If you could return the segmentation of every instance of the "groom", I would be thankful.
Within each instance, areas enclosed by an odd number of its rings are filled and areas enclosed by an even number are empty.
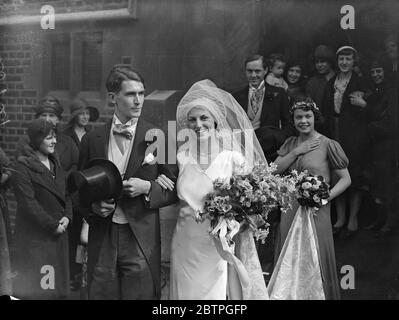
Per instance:
[[[116,107],[111,121],[85,135],[81,141],[79,166],[80,170],[85,169],[89,161],[95,158],[102,158],[110,160],[118,167],[123,179],[123,195],[121,199],[115,199],[93,203],[89,209],[82,209],[89,223],[88,260],[88,285],[89,299],[121,299],[125,300],[148,299],[159,299],[161,294],[160,285],[160,269],[161,259],[159,209],[177,201],[176,192],[162,189],[155,179],[162,173],[169,177],[172,181],[176,181],[177,167],[146,161],[145,153],[149,144],[145,140],[146,132],[154,127],[140,117],[143,105],[145,88],[144,80],[140,74],[127,66],[115,66],[111,71],[106,81],[106,85],[109,101]]]

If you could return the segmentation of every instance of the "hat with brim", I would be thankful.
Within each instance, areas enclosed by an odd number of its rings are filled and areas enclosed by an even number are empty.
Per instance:
[[[93,159],[88,163],[87,168],[81,171],[76,171],[71,173],[68,178],[68,189],[71,193],[78,192],[80,205],[85,208],[89,208],[92,203],[112,199],[118,200],[121,197],[123,185],[121,175],[115,164],[108,160],[104,159]]]
[[[96,121],[99,117],[99,111],[94,107],[89,105],[89,104],[85,99],[81,98],[77,98],[71,103],[70,108],[71,117],[69,122],[72,122],[76,116],[87,110],[89,111],[90,117],[89,121],[92,122]]]

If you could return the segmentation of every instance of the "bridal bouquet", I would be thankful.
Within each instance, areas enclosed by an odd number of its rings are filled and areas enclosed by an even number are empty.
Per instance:
[[[210,229],[210,234],[215,237],[224,236],[230,241],[232,241],[233,236],[240,231],[240,223],[246,222],[252,230],[257,239],[261,238],[263,242],[268,233],[268,214],[271,210],[279,208],[284,212],[291,208],[291,204],[295,198],[295,180],[291,176],[285,177],[275,174],[277,168],[273,163],[269,166],[258,162],[250,172],[244,168],[240,170],[229,179],[218,179],[213,182],[214,191],[206,195],[204,208],[204,212],[198,212],[197,221],[203,221],[208,218],[211,223]]]
[[[300,205],[304,207],[313,208],[315,212],[317,210],[328,203],[328,199],[330,195],[329,189],[329,185],[325,181],[324,177],[319,175],[315,175],[309,174],[306,170],[299,175],[294,172],[295,179],[297,179],[296,187],[297,189],[297,199]]]

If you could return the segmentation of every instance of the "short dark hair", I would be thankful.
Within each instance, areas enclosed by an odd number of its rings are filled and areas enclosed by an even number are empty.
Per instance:
[[[29,145],[35,150],[39,150],[42,142],[50,133],[55,134],[55,127],[53,123],[52,122],[42,118],[37,118],[39,119],[35,119],[29,123],[29,125],[27,129],[27,134],[29,138]]]
[[[254,54],[256,55],[252,55],[246,58],[245,63],[245,68],[249,62],[251,62],[255,61],[260,60],[262,61],[262,65],[265,70],[267,69],[267,64],[263,56],[258,54]]]
[[[121,90],[122,82],[125,81],[132,80],[137,81],[142,83],[145,88],[144,79],[140,73],[129,66],[123,65],[115,65],[111,70],[107,78],[106,83],[106,88],[108,92],[112,92],[117,93]]]

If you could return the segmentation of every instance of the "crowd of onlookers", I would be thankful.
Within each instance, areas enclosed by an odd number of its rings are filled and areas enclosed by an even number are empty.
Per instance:
[[[365,192],[370,194],[377,208],[374,222],[365,228],[375,230],[378,237],[391,235],[397,226],[398,130],[397,36],[390,35],[385,38],[385,52],[364,64],[367,68],[359,69],[359,54],[353,46],[344,46],[335,51],[327,45],[319,45],[314,52],[314,73],[309,77],[301,60],[286,61],[282,54],[271,54],[268,58],[258,55],[250,56],[245,63],[248,85],[244,90],[232,94],[246,110],[269,162],[275,160],[277,151],[286,138],[294,134],[289,114],[289,107],[296,101],[309,96],[316,104],[325,118],[317,130],[340,143],[349,159],[349,170],[352,182],[350,188],[335,201],[336,220],[333,226],[334,233],[344,238],[352,237],[359,228],[358,218]],[[88,225],[73,205],[74,201],[62,192],[65,187],[65,177],[72,171],[77,169],[79,157],[79,145],[88,128],[89,121],[96,121],[100,114],[83,99],[75,99],[70,106],[70,120],[66,128],[60,130],[63,108],[56,97],[46,95],[34,110],[36,120],[30,125],[27,134],[17,146],[14,165],[0,148],[1,185],[0,198],[0,293],[24,296],[29,288],[40,282],[41,274],[29,273],[35,263],[40,264],[44,256],[58,266],[56,285],[58,289],[53,298],[66,297],[70,289],[85,288],[85,272],[87,256],[86,248],[88,233]],[[12,186],[18,205],[14,233],[16,237],[12,237],[5,191]],[[13,269],[23,275],[11,286],[12,275],[9,256],[11,238],[13,243]],[[57,150],[58,157],[49,152],[52,148]],[[46,206],[37,206],[38,200]],[[82,298],[87,297],[83,290]]]
[[[248,71],[257,59],[265,72],[265,85],[280,88],[286,92],[290,106],[297,100],[308,96],[316,103],[324,118],[323,124],[319,125],[319,131],[329,137],[340,142],[349,159],[349,167],[352,183],[348,191],[335,201],[336,219],[334,226],[334,233],[344,238],[351,237],[358,229],[358,217],[365,192],[369,192],[377,207],[375,221],[365,228],[374,229],[377,237],[388,235],[392,233],[397,221],[395,197],[396,193],[398,160],[398,117],[397,52],[397,37],[389,34],[385,40],[385,51],[375,55],[367,61],[362,62],[363,69],[360,69],[359,52],[352,46],[342,46],[335,53],[330,46],[320,45],[314,51],[314,71],[310,78],[307,74],[304,62],[295,59],[287,61],[282,54],[272,54],[266,59],[261,56],[254,56],[246,61],[248,81],[251,82]],[[283,116],[279,116],[282,125],[289,122]],[[273,161],[273,149],[269,155],[269,160]],[[240,104],[240,95],[234,94]],[[256,130],[256,121],[252,121]],[[258,131],[258,137],[263,135]],[[349,215],[345,214],[349,208]]]

